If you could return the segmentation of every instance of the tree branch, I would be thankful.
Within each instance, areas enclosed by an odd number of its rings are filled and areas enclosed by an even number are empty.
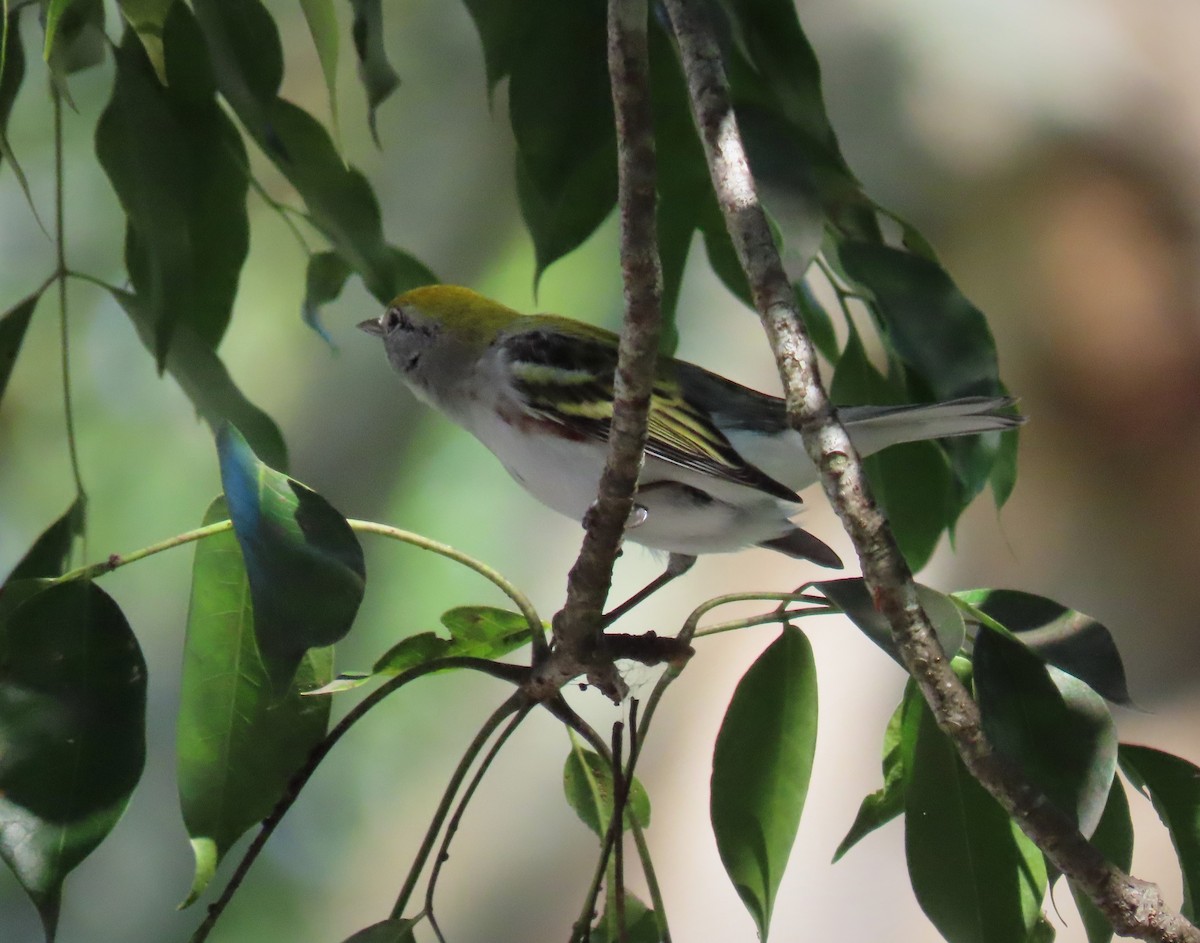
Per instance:
[[[537,672],[549,694],[580,672],[616,702],[627,692],[609,656],[603,652],[602,611],[611,583],[611,575],[624,529],[633,507],[632,497],[641,468],[660,331],[662,281],[656,234],[656,167],[649,82],[647,0],[608,0],[608,58],[616,124],[621,235],[620,255],[624,285],[625,314],[614,386],[614,404],[607,459],[596,501],[585,519],[586,531],[581,550],[569,576],[566,605],[553,619],[555,650]]]
[[[940,728],[951,738],[967,768],[1059,869],[1091,897],[1119,934],[1164,941],[1200,941],[1200,931],[1163,903],[1156,887],[1129,876],[1105,860],[1066,817],[1016,769],[995,752],[983,734],[978,706],[953,671],[917,598],[912,575],[880,510],[874,502],[861,462],[829,402],[818,373],[816,352],[807,334],[757,193],[735,118],[720,52],[702,3],[697,0],[665,0],[679,48],[695,120],[699,128],[716,194],[775,356],[784,387],[789,425],[802,435],[807,452],[820,471],[824,489],[852,539],[877,608],[887,618],[906,667],[917,682]]]

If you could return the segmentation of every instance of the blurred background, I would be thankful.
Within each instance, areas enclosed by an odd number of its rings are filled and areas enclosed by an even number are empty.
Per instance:
[[[1120,735],[1199,761],[1196,612],[1200,610],[1200,294],[1196,285],[1200,186],[1200,7],[1183,0],[1016,0],[1003,4],[958,0],[803,0],[799,14],[821,61],[830,114],[850,163],[875,199],[917,224],[994,328],[1006,379],[1028,415],[1017,490],[1000,515],[984,495],[921,578],[944,590],[990,585],[1040,592],[1101,619],[1117,637],[1140,711],[1117,710]],[[223,356],[240,387],[279,422],[291,450],[291,471],[352,517],[379,519],[445,541],[504,570],[548,616],[558,608],[581,529],[533,503],[474,440],[414,404],[387,366],[377,343],[352,328],[378,308],[356,282],[325,312],[336,354],[299,321],[306,259],[278,217],[252,202],[252,249]],[[532,249],[516,208],[504,86],[488,101],[478,38],[462,4],[413,0],[389,12],[387,47],[404,83],[378,114],[382,151],[371,146],[348,42],[342,49],[341,122],[347,158],[367,172],[382,200],[386,234],[440,274],[524,310],[551,310],[612,326],[621,315],[614,221],[545,275],[534,299]],[[212,939],[225,941],[336,941],[385,916],[456,757],[504,692],[493,681],[454,676],[430,678],[382,706],[336,750],[279,831]],[[864,794],[879,786],[879,737],[904,683],[900,671],[842,621],[809,621],[822,683],[820,743],[807,810],[775,910],[773,937],[936,939],[908,889],[898,822],[871,836],[834,867],[828,862]],[[219,486],[212,440],[172,381],[159,379],[124,315],[102,293],[76,283],[70,287],[73,378],[83,475],[91,499],[87,559],[131,550],[194,526]],[[68,881],[59,939],[92,943],[186,940],[201,914],[174,910],[190,886],[191,856],[175,802],[173,737],[192,550],[182,548],[103,578],[136,629],[150,666],[149,764],[128,812],[111,837]],[[474,801],[440,885],[438,916],[451,941],[565,940],[594,863],[594,840],[562,800],[561,771],[569,744],[557,725],[536,713],[512,739]],[[640,774],[653,799],[650,839],[676,940],[751,940],[755,930],[722,871],[706,816],[712,741],[735,682],[777,631],[768,627],[707,640],[662,707]],[[5,572],[72,498],[59,394],[57,324],[49,298],[37,312],[0,413],[0,572]],[[435,627],[441,611],[461,603],[504,603],[492,587],[442,559],[366,539],[370,585],[357,627],[339,651],[340,669],[365,668],[398,637]],[[78,111],[66,119],[69,264],[114,282],[121,279],[118,205],[91,152],[93,128],[112,79],[110,63],[71,80]],[[693,261],[680,306],[681,355],[764,390],[778,387],[757,323],[710,278],[701,254]],[[695,602],[726,590],[785,590],[819,573],[764,550],[708,559],[629,621],[630,630],[674,631]],[[8,170],[0,170],[0,308],[24,296],[53,269],[52,251]],[[49,110],[32,74],[9,127],[44,220],[52,214]],[[289,60],[284,94],[327,119],[323,84],[298,6],[274,2]],[[1135,871],[1181,901],[1169,844],[1147,803],[1135,797]],[[0,873],[0,939],[28,943],[41,938],[33,911],[6,870]],[[634,548],[618,563],[617,599],[657,571],[658,560]],[[815,493],[805,523],[846,556],[850,546]],[[621,714],[593,692],[571,697],[602,732]],[[1067,892],[1057,889],[1059,940],[1085,939]],[[291,194],[260,160],[263,185],[283,201]],[[644,696],[655,676],[637,668],[628,680]]]

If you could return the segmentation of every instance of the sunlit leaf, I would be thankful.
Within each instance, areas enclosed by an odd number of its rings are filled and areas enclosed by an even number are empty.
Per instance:
[[[953,593],[954,597],[974,608],[985,627],[1006,631],[1043,661],[1079,678],[1108,700],[1123,705],[1131,705],[1122,661],[1111,634],[1107,628],[1091,617],[1046,598],[1022,591],[1001,589],[978,589]]]
[[[0,315],[0,400],[2,400],[16,360],[33,313],[41,296],[41,292],[34,292]]]
[[[178,325],[166,361],[166,370],[176,381],[191,401],[197,412],[215,430],[227,421],[244,433],[256,453],[274,468],[287,468],[287,450],[278,428],[269,416],[245,398],[233,381],[216,352],[186,325]],[[142,343],[150,351],[154,351],[155,323],[153,314],[142,305],[139,298],[127,292],[114,289],[113,296],[130,318]]]
[[[337,94],[336,84],[339,47],[338,26],[336,13],[333,0],[301,0],[301,5],[318,57],[330,104],[331,122],[337,137],[338,119]]]
[[[115,825],[142,773],[145,755],[144,735],[146,668],[136,640],[117,604],[92,582],[76,581],[53,586],[28,599],[0,624],[0,760],[0,853],[40,912],[48,940],[54,937],[64,877],[93,851]]]
[[[181,809],[196,859],[193,884],[186,903],[192,903],[210,881],[218,864],[237,839],[272,810],[291,778],[325,734],[330,705],[329,699],[301,697],[301,693],[328,682],[332,673],[332,650],[310,650],[303,658],[293,683],[285,695],[277,698],[256,646],[254,609],[242,555],[235,535],[228,531],[198,542],[194,561],[177,726],[177,771]],[[225,498],[218,497],[205,514],[204,525],[228,518]]]
[[[346,519],[315,491],[260,462],[236,428],[225,424],[216,435],[222,482],[233,525],[245,562],[253,604],[255,633],[262,662],[277,692],[288,687],[307,650],[337,642],[350,630],[365,588],[365,567],[361,548]]]
[[[1128,802],[1123,785],[1118,778],[1114,778],[1107,803],[1099,823],[1090,840],[1106,859],[1128,873],[1132,860],[1134,835]],[[1112,925],[1086,895],[1072,881],[1070,888],[1086,930],[1089,943],[1109,943],[1114,933]]]
[[[804,634],[789,624],[740,679],[723,720],[714,748],[710,811],[716,843],[728,875],[758,927],[760,939],[766,940],[776,893],[794,841],[807,794],[815,749],[817,728],[817,680],[811,647]]]
[[[896,649],[889,623],[875,605],[862,577],[837,580],[821,581],[813,584],[867,636],[903,667],[902,662]],[[928,586],[917,584],[917,595],[933,626],[939,642],[947,655],[953,657],[962,646],[965,636],[965,625],[960,611],[951,598]]]
[[[85,520],[85,508],[82,500],[77,496],[67,511],[42,533],[6,578],[5,582],[59,576],[63,574],[75,539],[82,534]]]
[[[1183,882],[1183,896],[1182,915],[1195,921],[1197,902],[1200,898],[1200,768],[1184,759],[1152,748],[1122,743],[1119,749],[1119,760],[1122,771],[1139,790],[1150,798],[1158,815],[1168,830],[1179,861]]]
[[[601,839],[606,836],[614,809],[614,785],[611,767],[601,756],[574,743],[564,765],[563,784],[568,803],[588,828]],[[623,826],[626,831],[635,821],[643,828],[650,826],[650,801],[645,789],[635,777],[630,787],[624,811]]]
[[[450,632],[453,643],[451,654],[485,658],[498,658],[528,643],[531,636],[529,625],[525,617],[519,613],[489,606],[460,606],[447,611],[441,617],[441,622]]]
[[[358,62],[358,75],[367,95],[369,128],[375,143],[379,145],[376,117],[378,108],[400,84],[399,77],[389,62],[384,44],[383,15],[382,0],[350,0],[353,11],[352,35]]]
[[[165,85],[168,81],[165,60],[163,40],[164,26],[169,11],[175,0],[118,0],[120,11],[138,36],[160,82]]]
[[[937,725],[927,708],[922,703],[905,804],[905,840],[909,874],[919,905],[948,943],[1005,943],[1026,939],[1038,919],[1046,885],[1045,863],[1039,850],[1015,830],[1007,814],[964,768],[953,746]]]
[[[973,655],[975,693],[980,706],[984,730],[995,748],[1025,773],[1063,813],[1070,817],[1086,837],[1094,831],[1107,804],[1117,762],[1117,740],[1114,722],[1102,698],[1085,683],[1061,670],[1048,666],[1021,645],[993,632],[982,632],[976,640]]]

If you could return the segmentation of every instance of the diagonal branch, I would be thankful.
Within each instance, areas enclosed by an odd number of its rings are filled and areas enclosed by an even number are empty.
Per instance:
[[[1200,941],[1200,931],[1163,903],[1156,887],[1131,877],[1105,860],[1066,816],[994,750],[983,734],[978,707],[953,671],[918,600],[911,573],[882,514],[875,503],[860,460],[830,404],[817,372],[817,354],[808,336],[756,190],[737,125],[719,48],[701,0],[665,0],[683,63],[693,113],[701,135],[717,197],[776,358],[785,391],[789,425],[801,433],[807,452],[821,472],[822,485],[853,541],[878,610],[887,618],[905,665],[918,684],[939,725],[955,745],[967,768],[1059,869],[1088,894],[1120,934],[1163,941]]]
[[[660,331],[662,281],[656,234],[656,168],[649,80],[647,0],[608,0],[608,56],[616,123],[621,234],[621,261],[624,284],[625,318],[621,335],[607,463],[600,482],[597,500],[587,515],[585,538],[568,582],[566,606],[554,617],[555,651],[538,672],[548,692],[585,670],[589,681],[618,702],[626,691],[609,658],[603,657],[601,615],[624,528],[633,507],[632,497],[641,468]]]

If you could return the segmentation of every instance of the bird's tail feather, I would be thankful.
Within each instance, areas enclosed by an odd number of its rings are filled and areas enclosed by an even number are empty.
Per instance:
[[[1020,426],[1026,419],[1011,410],[1017,401],[1010,397],[966,397],[934,404],[914,404],[882,407],[870,406],[840,408],[839,414],[861,454],[868,455],[892,445],[904,442],[1008,430]]]

